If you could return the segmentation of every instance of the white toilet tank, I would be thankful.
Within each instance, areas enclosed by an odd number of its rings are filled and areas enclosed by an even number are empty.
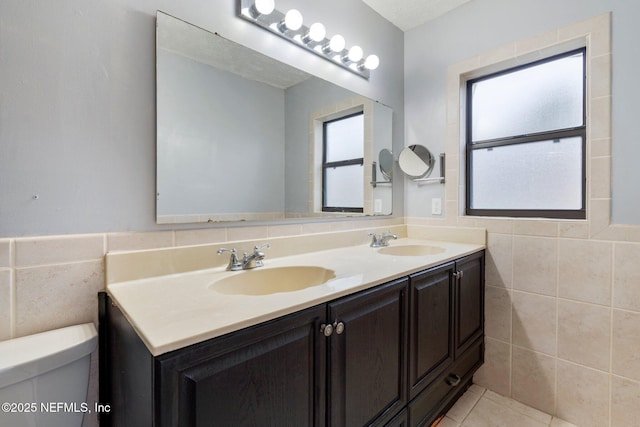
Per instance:
[[[0,426],[13,427],[81,427],[84,413],[94,410],[93,404],[86,402],[90,368],[90,356],[97,346],[97,333],[93,323],[87,323],[0,342]]]

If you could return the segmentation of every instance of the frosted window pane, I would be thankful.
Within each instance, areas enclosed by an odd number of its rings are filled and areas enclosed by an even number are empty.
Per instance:
[[[498,138],[583,126],[583,53],[570,56],[472,83],[472,136],[473,142]]]
[[[550,140],[472,150],[472,177],[473,187],[471,205],[472,209],[517,209],[530,210],[541,209],[564,210],[576,210],[582,208],[582,139],[578,137],[571,137],[554,142]]]
[[[325,131],[326,145],[326,162],[331,162],[350,159],[362,158],[364,151],[364,114],[357,115],[326,123]]]
[[[364,175],[363,166],[359,165],[348,166],[326,169],[325,174],[325,206],[330,207],[341,207],[362,208],[364,204],[363,187]]]

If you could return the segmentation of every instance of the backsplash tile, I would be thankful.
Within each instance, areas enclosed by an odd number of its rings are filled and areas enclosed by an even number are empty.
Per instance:
[[[9,239],[0,239],[0,268],[8,268],[12,266],[12,241]]]
[[[77,235],[25,238],[16,239],[15,244],[15,267],[28,267],[32,266],[56,264],[95,259],[101,259],[104,254],[104,236],[100,234],[95,234],[91,235]]]
[[[107,251],[137,250],[161,248],[164,247],[170,247],[174,245],[174,235],[173,231],[161,231],[159,232],[144,232],[122,233],[113,233],[107,234]]]
[[[97,293],[104,288],[103,261],[92,261],[16,269],[15,274],[16,301],[15,308],[16,316],[15,337],[23,336],[81,323],[94,322],[97,326]]]
[[[268,226],[251,226],[247,227],[235,227],[227,229],[227,236],[228,240],[232,241],[241,240],[247,240],[266,239],[269,237],[268,230]]]
[[[227,237],[226,228],[210,228],[208,229],[180,230],[175,230],[175,246],[185,246],[192,245],[209,244],[215,242],[226,241]]]
[[[12,305],[11,298],[12,300],[11,283],[11,271],[8,269],[0,268],[0,341],[2,341],[11,338],[12,320]]]

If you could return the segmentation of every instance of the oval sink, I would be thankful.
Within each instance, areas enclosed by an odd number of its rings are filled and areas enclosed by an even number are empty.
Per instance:
[[[441,247],[428,245],[402,245],[400,246],[391,246],[382,248],[377,251],[381,254],[396,256],[419,256],[432,255],[441,253],[445,251],[445,249]]]
[[[209,288],[223,294],[254,295],[265,295],[284,292],[292,292],[319,285],[335,278],[335,271],[320,267],[312,266],[293,266],[291,267],[259,268],[259,269],[243,271],[216,281]]]

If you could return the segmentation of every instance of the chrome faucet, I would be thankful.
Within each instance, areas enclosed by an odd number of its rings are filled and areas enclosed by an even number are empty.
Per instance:
[[[394,239],[394,240],[398,238],[397,234],[392,234],[385,232],[386,233],[378,234],[374,233],[370,233],[367,235],[373,238],[371,242],[370,247],[376,248],[389,246],[389,240]]]
[[[264,266],[263,261],[265,253],[259,250],[263,248],[269,248],[270,244],[269,243],[259,246],[255,246],[251,254],[245,252],[241,261],[238,257],[236,248],[231,249],[221,248],[217,251],[218,255],[226,252],[230,252],[230,260],[226,269],[230,271],[235,271],[255,268]]]

